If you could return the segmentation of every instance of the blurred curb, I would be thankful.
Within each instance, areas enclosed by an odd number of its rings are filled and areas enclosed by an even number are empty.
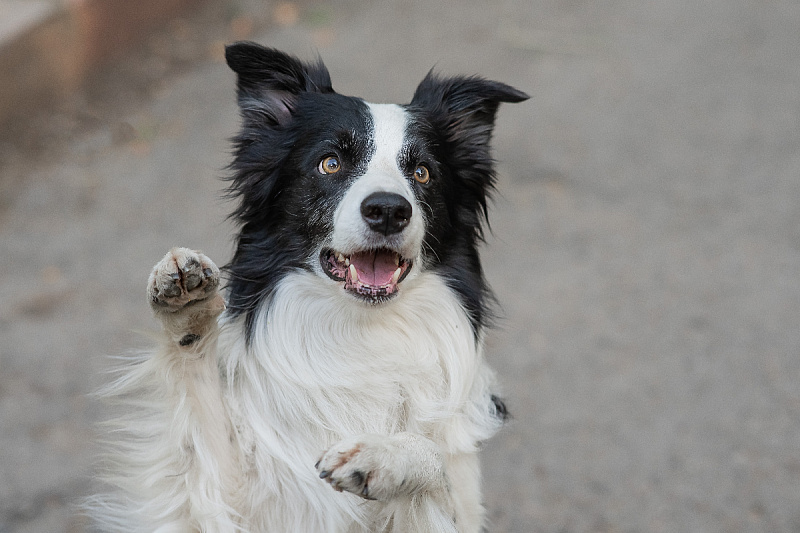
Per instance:
[[[0,126],[22,118],[35,106],[65,96],[80,86],[89,74],[99,66],[141,42],[148,32],[193,7],[199,6],[203,0],[0,0],[0,110]]]

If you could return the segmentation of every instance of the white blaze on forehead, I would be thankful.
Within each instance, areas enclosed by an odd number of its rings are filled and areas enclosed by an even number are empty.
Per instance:
[[[373,144],[375,148],[374,154],[369,164],[369,169],[366,174],[370,174],[371,170],[393,173],[399,173],[398,156],[403,147],[407,118],[405,110],[400,106],[393,104],[368,104],[373,118]]]
[[[419,252],[424,234],[424,220],[408,178],[399,167],[399,157],[404,147],[406,126],[408,118],[406,111],[400,106],[393,104],[367,104],[371,113],[373,129],[371,143],[374,149],[364,174],[354,181],[340,203],[334,215],[334,228],[331,245],[334,249],[347,252],[389,245],[389,241],[394,243],[392,247],[403,252],[404,257],[414,258]],[[386,192],[400,194],[412,204],[412,217],[403,233],[387,237],[384,245],[377,239],[384,239],[373,234],[363,219],[360,207],[365,198],[376,192]]]

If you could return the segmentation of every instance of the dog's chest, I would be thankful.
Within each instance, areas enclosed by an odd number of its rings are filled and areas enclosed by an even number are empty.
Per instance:
[[[366,434],[386,435],[406,431],[428,437],[449,450],[449,440],[470,440],[458,437],[464,426],[462,412],[470,397],[482,366],[469,320],[458,299],[440,278],[432,275],[402,287],[405,293],[387,305],[372,307],[351,302],[349,296],[321,289],[318,278],[299,273],[281,283],[268,308],[257,317],[250,347],[245,349],[240,327],[223,327],[220,347],[229,356],[227,396],[242,466],[249,473],[246,482],[249,493],[261,495],[259,501],[253,500],[252,520],[261,524],[278,525],[276,530],[323,530],[318,524],[299,529],[282,527],[319,514],[297,502],[313,502],[327,510],[322,514],[334,522],[366,512],[359,497],[344,498],[321,482],[313,466],[325,450],[345,438]]]
[[[245,384],[238,393],[247,404],[264,406],[258,414],[268,428],[330,440],[361,433],[387,433],[410,430],[428,433],[426,425],[434,424],[462,402],[477,363],[474,337],[467,318],[457,299],[439,278],[432,275],[405,286],[407,293],[383,306],[367,306],[320,286],[319,280],[309,273],[289,276],[278,288],[269,308],[258,317],[248,360],[239,370],[244,372]]]

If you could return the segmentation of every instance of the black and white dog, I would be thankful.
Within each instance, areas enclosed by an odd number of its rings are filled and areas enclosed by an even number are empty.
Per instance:
[[[482,351],[490,298],[477,251],[494,178],[490,142],[498,104],[525,100],[527,95],[506,85],[476,77],[425,77],[409,105],[377,105],[335,93],[323,63],[306,64],[281,52],[251,43],[238,43],[226,48],[227,63],[237,74],[243,129],[236,139],[230,193],[239,200],[234,216],[240,225],[236,251],[228,270],[230,278],[227,303],[218,292],[220,270],[203,254],[183,248],[172,249],[151,273],[147,295],[165,330],[157,350],[131,361],[106,391],[129,410],[112,424],[114,439],[104,475],[117,497],[97,497],[93,510],[103,531],[192,532],[479,532],[484,525],[477,451],[498,429],[507,415]]]

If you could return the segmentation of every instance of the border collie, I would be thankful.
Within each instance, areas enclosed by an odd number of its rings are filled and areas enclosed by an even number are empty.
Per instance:
[[[106,392],[123,411],[106,432],[113,437],[102,478],[116,488],[94,500],[92,511],[101,531],[194,532],[479,532],[484,524],[477,451],[500,427],[507,414],[483,355],[483,339],[489,318],[490,296],[478,255],[494,175],[490,144],[498,104],[525,100],[527,95],[505,84],[474,77],[442,77],[428,73],[408,105],[375,104],[335,93],[323,62],[310,63],[253,43],[241,42],[226,48],[226,61],[236,74],[243,130],[236,137],[229,192],[238,202],[233,216],[239,225],[236,250],[228,270],[228,301],[219,293],[220,270],[203,254],[184,248],[173,248],[152,270],[147,288],[150,304],[164,326],[157,349],[128,361]]]

